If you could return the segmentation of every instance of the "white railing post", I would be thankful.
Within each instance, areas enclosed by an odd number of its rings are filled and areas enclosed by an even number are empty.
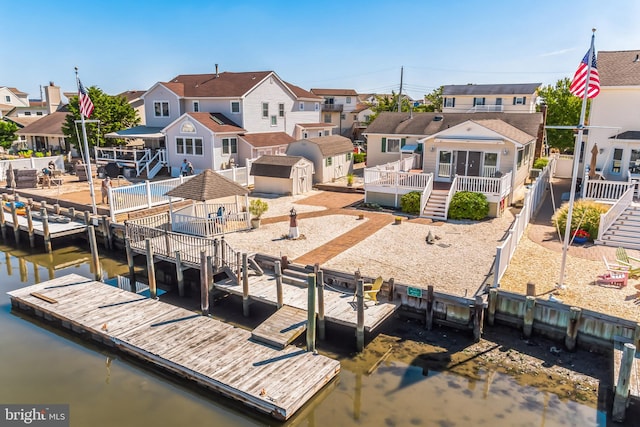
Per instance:
[[[147,179],[145,182],[145,186],[147,201],[147,207],[150,208],[152,207],[151,188],[150,183]]]

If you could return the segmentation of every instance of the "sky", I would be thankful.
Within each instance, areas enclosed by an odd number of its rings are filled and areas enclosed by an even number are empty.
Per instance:
[[[593,0],[504,0],[479,1],[387,0],[298,1],[210,0],[144,1],[0,0],[1,37],[4,42],[0,51],[0,86],[16,87],[34,99],[40,99],[40,86],[53,82],[65,92],[77,92],[74,66],[85,86],[96,86],[112,96],[128,90],[147,90],[158,81],[167,81],[180,74],[214,73],[217,63],[220,71],[243,72],[273,70],[286,81],[308,90],[312,88],[354,89],[359,93],[387,93],[399,91],[401,74],[403,79],[403,92],[417,99],[444,84],[539,83],[552,86],[559,79],[572,76],[589,47],[592,29],[596,27],[595,50],[640,50],[640,0],[597,1]]]

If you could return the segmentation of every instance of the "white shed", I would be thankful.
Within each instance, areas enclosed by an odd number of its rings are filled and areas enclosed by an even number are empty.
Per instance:
[[[314,165],[314,183],[319,183],[330,182],[335,179],[347,176],[352,170],[352,155],[354,147],[350,139],[337,135],[331,135],[323,137],[305,139],[293,142],[288,145],[286,153],[292,156],[302,156],[312,161]]]
[[[294,195],[306,193],[312,189],[314,166],[312,162],[302,157],[298,156],[265,155],[252,162],[250,174],[254,177],[254,192]]]

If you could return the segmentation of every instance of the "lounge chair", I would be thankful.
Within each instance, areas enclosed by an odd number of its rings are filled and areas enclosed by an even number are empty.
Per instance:
[[[629,276],[636,276],[640,275],[640,265],[636,264],[636,266],[632,265],[632,261],[640,264],[640,259],[634,257],[628,256],[625,247],[618,247],[616,251],[616,255],[617,261],[620,265],[627,266],[629,271]]]
[[[622,287],[626,286],[628,281],[629,274],[629,270],[628,266],[621,265],[619,264],[609,263],[604,255],[603,258],[607,271],[605,274],[598,276],[597,282],[599,283],[615,285]]]
[[[380,275],[373,283],[369,284],[365,284],[364,297],[365,299],[368,298],[377,303],[378,302],[377,298],[377,294],[380,290],[383,283],[383,279]],[[356,294],[353,295],[353,301],[356,298]]]

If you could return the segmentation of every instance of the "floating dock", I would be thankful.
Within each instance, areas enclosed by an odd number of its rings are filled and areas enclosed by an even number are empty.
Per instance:
[[[82,334],[88,334],[95,340],[116,348],[138,359],[170,372],[178,377],[187,379],[280,420],[288,419],[339,373],[341,365],[338,361],[291,346],[279,349],[252,341],[250,332],[208,317],[77,275],[73,274],[10,292],[12,306],[29,311],[49,321],[60,322],[62,326]]]

